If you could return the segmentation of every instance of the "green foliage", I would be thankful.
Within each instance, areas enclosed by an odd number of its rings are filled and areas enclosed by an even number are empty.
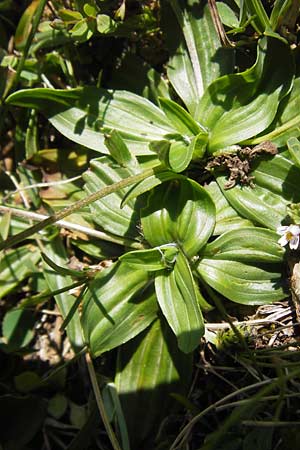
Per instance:
[[[27,277],[36,270],[35,265],[40,258],[39,252],[37,250],[29,251],[27,247],[25,246],[8,252],[3,256],[0,262],[1,277],[0,286],[0,297],[3,297],[13,290],[17,286]]]
[[[142,444],[144,449],[153,447],[159,423],[169,411],[171,406],[176,408],[176,404],[170,394],[176,391],[184,394],[190,382],[191,366],[192,361],[191,357],[180,352],[177,347],[174,337],[163,319],[157,319],[150,328],[124,346],[120,347],[118,354],[117,371],[115,380],[121,403],[126,417],[130,440],[131,448],[136,448]],[[148,419],[145,420],[145,411]]]
[[[155,247],[165,244],[176,243],[184,252],[190,258],[196,255],[209,238],[213,230],[215,222],[215,207],[209,195],[204,189],[195,182],[186,178],[186,179],[165,183],[155,189],[148,197],[147,205],[142,209],[141,216],[142,229],[145,237],[150,244]]]
[[[2,326],[2,333],[3,335],[1,344],[1,348],[5,351],[12,352],[17,351],[26,346],[31,342],[34,336],[33,325],[34,327],[35,320],[30,311],[22,309],[15,309],[7,312],[4,318]]]
[[[223,234],[202,250],[202,255],[197,267],[198,273],[205,282],[226,297],[235,302],[249,304],[262,304],[280,300],[286,297],[287,294],[283,288],[282,281],[282,274],[281,270],[283,257],[283,252],[277,243],[277,235],[269,230],[250,228],[233,230]]]
[[[157,311],[157,306],[151,289],[146,289],[148,281],[148,276],[147,272],[141,270],[129,271],[126,265],[117,263],[111,267],[102,271],[98,275],[89,285],[89,289],[83,300],[83,309],[81,321],[85,336],[93,354],[96,356],[106,351],[116,347],[129,340],[135,336],[143,330],[155,319]]]
[[[229,190],[224,190],[224,186],[226,179],[225,175],[218,177],[217,181],[224,195],[228,201],[240,215],[252,221],[256,224],[275,230],[287,216],[289,203],[299,203],[298,181],[300,172],[298,167],[288,158],[281,154],[275,156],[272,160],[268,159],[261,161],[253,172],[255,179],[255,188],[253,189],[248,186],[236,186]]]
[[[191,373],[191,357],[206,332],[206,312],[212,309],[216,298],[245,305],[260,305],[282,300],[288,295],[284,264],[285,252],[278,243],[277,228],[296,219],[299,206],[300,144],[299,104],[300,86],[298,52],[290,44],[297,27],[290,14],[288,1],[275,0],[270,15],[261,0],[232,3],[218,2],[214,12],[212,3],[176,0],[164,0],[160,8],[157,4],[107,1],[51,2],[56,18],[48,11],[42,15],[43,3],[33,1],[20,15],[15,34],[15,53],[3,50],[0,69],[4,79],[0,86],[3,136],[10,136],[16,124],[15,139],[16,167],[4,172],[5,192],[12,193],[7,205],[14,208],[1,221],[1,249],[30,238],[15,249],[4,250],[0,262],[0,297],[11,302],[4,318],[2,346],[7,352],[24,352],[33,338],[32,321],[25,306],[41,305],[43,299],[53,297],[62,316],[62,325],[77,356],[85,348],[94,358],[119,353],[115,379],[117,392],[105,386],[105,401],[111,421],[116,419],[124,449],[153,448],[152,434],[172,404],[169,394],[175,390],[184,395]],[[69,405],[75,426],[84,429],[87,409],[71,405],[64,396],[57,395],[48,403],[48,413],[56,419],[62,418]],[[26,216],[26,211],[31,205],[36,209],[42,206],[53,218],[11,239],[19,231],[25,228],[24,220],[12,218],[11,212],[35,220],[36,215]],[[155,38],[162,56],[158,63],[149,56],[137,78],[147,41]],[[20,392],[30,392],[41,385],[26,372],[14,381]],[[38,171],[38,179],[49,180],[54,172],[62,178],[47,186],[50,191],[42,192],[31,172],[31,167]],[[244,449],[256,444],[270,446],[272,436],[264,441],[259,433],[252,433],[243,444]],[[65,232],[66,240],[48,225],[69,216],[69,222],[60,223],[65,229],[77,225],[76,231]],[[34,292],[20,303],[25,283],[36,285]],[[271,142],[273,152],[253,145]],[[32,439],[29,432],[20,445],[24,446]],[[16,185],[19,197],[13,197],[12,183]],[[20,187],[20,183],[30,190],[28,197]],[[148,413],[147,421],[142,417],[146,409]],[[222,42],[237,48],[225,48]],[[44,403],[39,407],[44,415]],[[163,65],[167,73],[160,73]]]

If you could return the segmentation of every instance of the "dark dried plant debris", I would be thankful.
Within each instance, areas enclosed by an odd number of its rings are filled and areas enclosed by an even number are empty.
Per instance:
[[[299,337],[300,333],[300,264],[298,258],[292,257],[288,257],[288,264],[290,275],[290,282],[291,298],[294,308],[295,317],[297,322],[297,326],[295,328],[295,332]]]
[[[249,175],[251,168],[251,163],[256,157],[264,154],[275,155],[278,151],[276,145],[269,141],[265,141],[257,145],[252,148],[248,147],[238,149],[235,154],[224,153],[214,157],[208,163],[205,168],[209,170],[217,168],[229,171],[229,177],[224,186],[225,189],[229,189],[233,187],[238,183],[254,187],[253,181],[255,177]]]

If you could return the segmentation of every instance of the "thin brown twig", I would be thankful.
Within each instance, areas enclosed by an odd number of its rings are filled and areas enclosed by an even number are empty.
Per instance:
[[[235,45],[227,36],[222,23],[217,9],[216,2],[215,0],[208,0],[208,4],[210,12],[214,25],[219,37],[221,42],[224,47],[231,48],[235,46]]]

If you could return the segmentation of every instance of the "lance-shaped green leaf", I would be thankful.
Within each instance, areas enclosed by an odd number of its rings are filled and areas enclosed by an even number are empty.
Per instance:
[[[83,299],[82,324],[85,337],[93,355],[97,356],[128,341],[145,329],[155,318],[157,313],[157,303],[152,285],[146,290],[149,280],[147,272],[142,270],[132,270],[127,264],[121,263],[117,263],[107,269],[102,270],[89,285],[89,288]]]
[[[83,271],[80,271],[60,266],[53,261],[44,253],[41,254],[41,255],[43,259],[53,270],[59,274],[64,276],[68,276],[78,278],[85,278],[86,276]]]
[[[247,11],[250,17],[252,17],[251,23],[255,30],[261,34],[267,29],[271,29],[271,25],[267,14],[261,1],[262,0],[247,0],[244,2]]]
[[[123,236],[129,238],[136,238],[138,234],[137,224],[139,219],[138,212],[134,209],[136,201],[135,199],[130,200],[125,204],[121,210],[120,206],[121,202],[129,188],[124,188],[90,204],[90,209],[93,215],[94,221],[104,230],[119,236]],[[83,178],[86,183],[84,188],[88,194],[98,191],[108,185],[115,183],[136,173],[136,168],[131,166],[129,167],[122,167],[115,163],[113,159],[107,156],[91,160],[90,169],[84,173]]]
[[[165,270],[155,276],[155,287],[157,299],[161,309],[169,324],[177,338],[179,348],[186,353],[192,352],[199,344],[200,340],[204,333],[204,324],[200,306],[198,302],[194,281],[187,259],[182,252],[178,252],[173,271]]]
[[[11,227],[11,223],[12,215],[10,209],[8,212],[4,213],[2,217],[0,217],[0,241],[7,239]],[[1,263],[1,258],[0,261]]]
[[[150,154],[149,142],[160,140],[167,134],[174,133],[174,129],[162,111],[148,100],[126,91],[113,91],[92,87],[85,87],[71,90],[58,90],[42,88],[36,89],[21,90],[13,94],[7,99],[7,103],[12,105],[29,107],[38,109],[44,113],[54,127],[65,136],[75,142],[102,153],[109,153],[104,143],[104,133],[114,129],[118,131],[132,152],[139,155]]]
[[[217,291],[229,299],[237,303],[252,305],[268,304],[275,301],[279,301],[287,297],[288,293],[283,288],[282,274],[279,265],[268,265],[266,266],[254,264],[248,264],[235,261],[229,261],[209,259],[203,258],[198,266],[198,271],[201,279]]]
[[[275,117],[279,103],[289,91],[292,85],[294,71],[292,58],[288,47],[277,39],[264,38],[259,41],[257,59],[251,68],[242,73],[225,76],[218,79],[208,87],[201,101],[197,119],[211,130],[209,148],[211,153],[250,138],[262,132],[271,124]],[[278,57],[284,61],[284,65],[277,65]]]
[[[258,184],[253,188],[246,186],[236,186],[231,189],[225,190],[224,186],[227,180],[227,176],[217,177],[217,181],[222,190],[223,194],[230,204],[241,216],[250,220],[255,224],[264,226],[271,229],[275,230],[281,223],[286,214],[287,202],[271,191],[267,189],[261,188]]]
[[[155,439],[157,430],[165,417],[176,410],[176,403],[170,394],[175,393],[184,395],[189,387],[192,365],[192,355],[187,355],[179,351],[175,336],[161,317],[149,328],[136,338],[119,348],[118,352],[117,373],[115,382],[127,424],[130,440],[131,448],[155,448]]]
[[[175,263],[178,252],[177,244],[166,244],[154,249],[140,250],[124,253],[119,259],[130,266],[132,268],[140,270],[151,271],[157,271],[172,267]]]
[[[20,51],[24,49],[32,27],[32,22],[38,6],[39,2],[38,0],[33,0],[26,9],[23,13],[15,31],[15,38],[14,38],[16,49]]]
[[[31,108],[35,108],[42,111],[46,111],[48,106],[50,110],[50,115],[52,112],[52,108],[57,110],[70,107],[77,101],[80,96],[80,89],[60,90],[51,89],[45,88],[38,88],[34,89],[30,89],[20,90],[12,94],[6,99],[6,103],[17,106]]]
[[[290,93],[281,103],[279,107],[275,118],[269,127],[257,137],[251,140],[251,144],[258,144],[264,141],[270,140],[279,147],[285,146],[287,141],[290,137],[300,137],[300,119],[299,114],[300,92],[300,77],[298,76],[294,81],[292,89]]]
[[[221,236],[202,250],[200,260],[197,267],[197,271],[203,281],[229,299],[238,303],[249,304],[253,305],[258,304],[262,304],[280,300],[286,297],[287,293],[285,292],[282,271],[283,252],[277,241],[278,236],[274,233],[268,230],[249,228],[246,229],[233,230]]]
[[[192,135],[196,135],[200,132],[206,130],[199,126],[199,125],[185,109],[175,102],[169,99],[159,98],[159,103],[161,108],[169,119],[172,124],[181,134],[190,136]]]
[[[289,91],[292,85],[294,70],[292,57],[288,46],[276,39],[269,38],[265,56],[263,78],[258,85],[258,89],[253,99],[246,103],[238,107],[232,107],[229,111],[225,111],[213,127],[210,134],[209,149],[211,153],[231,145],[236,144],[257,135],[266,129],[272,122],[276,115],[279,103]],[[282,61],[282,64],[277,64],[278,58]]]
[[[300,202],[300,193],[298,188],[300,173],[300,169],[295,166],[292,161],[282,155],[276,155],[275,157],[260,162],[252,174],[255,178],[255,187],[243,186],[238,185],[230,189],[224,189],[224,185],[227,177],[223,176],[218,177],[217,181],[224,195],[230,204],[241,216],[246,218],[257,224],[262,225],[273,230],[282,224],[288,213],[287,206],[291,203],[296,203]]]
[[[83,18],[82,14],[78,11],[74,11],[70,9],[62,8],[60,8],[58,14],[59,12],[59,16],[64,22],[68,22],[72,24],[75,23]]]
[[[230,28],[238,28],[239,26],[239,21],[236,15],[232,9],[225,3],[218,1],[216,4],[218,13],[223,24]]]
[[[105,134],[105,138],[104,142],[109,151],[112,158],[116,161],[122,166],[127,167],[131,167],[135,170],[139,171],[138,162],[134,155],[131,154],[126,144],[122,138],[119,132],[115,130],[111,130],[109,133]]]
[[[154,247],[171,243],[177,243],[189,257],[194,256],[207,241],[212,233],[215,225],[215,209],[214,204],[209,195],[203,188],[194,181],[189,179],[181,179],[166,183],[156,188],[150,193],[147,206],[141,210],[141,219],[144,235],[148,242]]]
[[[274,232],[270,230],[259,228],[252,227],[248,228],[242,228],[226,232],[211,243],[207,245],[201,250],[201,255],[206,258],[212,258],[216,260],[228,260],[255,263],[255,262],[272,263],[281,263],[283,259],[284,251],[278,243],[278,235]]]
[[[214,230],[213,235],[219,235],[233,229],[244,227],[248,227],[253,225],[251,221],[243,218],[231,207],[226,198],[223,194],[216,182],[212,182],[208,185],[204,187],[209,193],[213,199],[216,209],[216,224]]]
[[[169,42],[170,52],[172,56],[169,62],[168,69],[168,75],[176,91],[185,103],[192,115],[196,114],[197,106],[199,101],[208,85],[214,80],[220,76],[233,71],[233,54],[232,50],[222,48],[219,38],[213,23],[209,9],[205,1],[200,4],[198,4],[191,0],[185,2],[178,0],[168,0],[171,6],[177,19],[178,29],[171,18],[171,22],[169,26],[171,30],[172,41]],[[170,20],[170,14],[168,14],[168,20]]]
[[[257,90],[262,77],[265,65],[268,44],[268,40],[265,38],[259,41],[257,49],[257,57],[253,66],[243,72],[223,76],[218,78],[209,85],[201,99],[196,120],[202,121],[203,125],[212,130],[216,122],[220,119],[225,112],[238,107],[249,102]]]
[[[195,117],[197,110],[197,106],[199,102],[199,99],[196,86],[195,77],[189,55],[184,40],[178,46],[169,60],[167,70],[168,77],[179,97],[183,100],[191,115]]]

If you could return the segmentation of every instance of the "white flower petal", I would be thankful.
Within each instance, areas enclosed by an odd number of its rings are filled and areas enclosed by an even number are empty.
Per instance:
[[[295,236],[299,235],[300,233],[300,226],[298,225],[290,225],[289,227],[289,231]]]
[[[296,250],[298,248],[299,244],[299,234],[298,236],[294,236],[290,241],[289,245],[291,249]]]
[[[279,244],[283,247],[288,244],[289,241],[287,239],[285,235],[283,236],[278,240],[278,244]]]
[[[278,235],[279,234],[282,235],[286,233],[289,227],[287,226],[279,226],[276,231]]]

